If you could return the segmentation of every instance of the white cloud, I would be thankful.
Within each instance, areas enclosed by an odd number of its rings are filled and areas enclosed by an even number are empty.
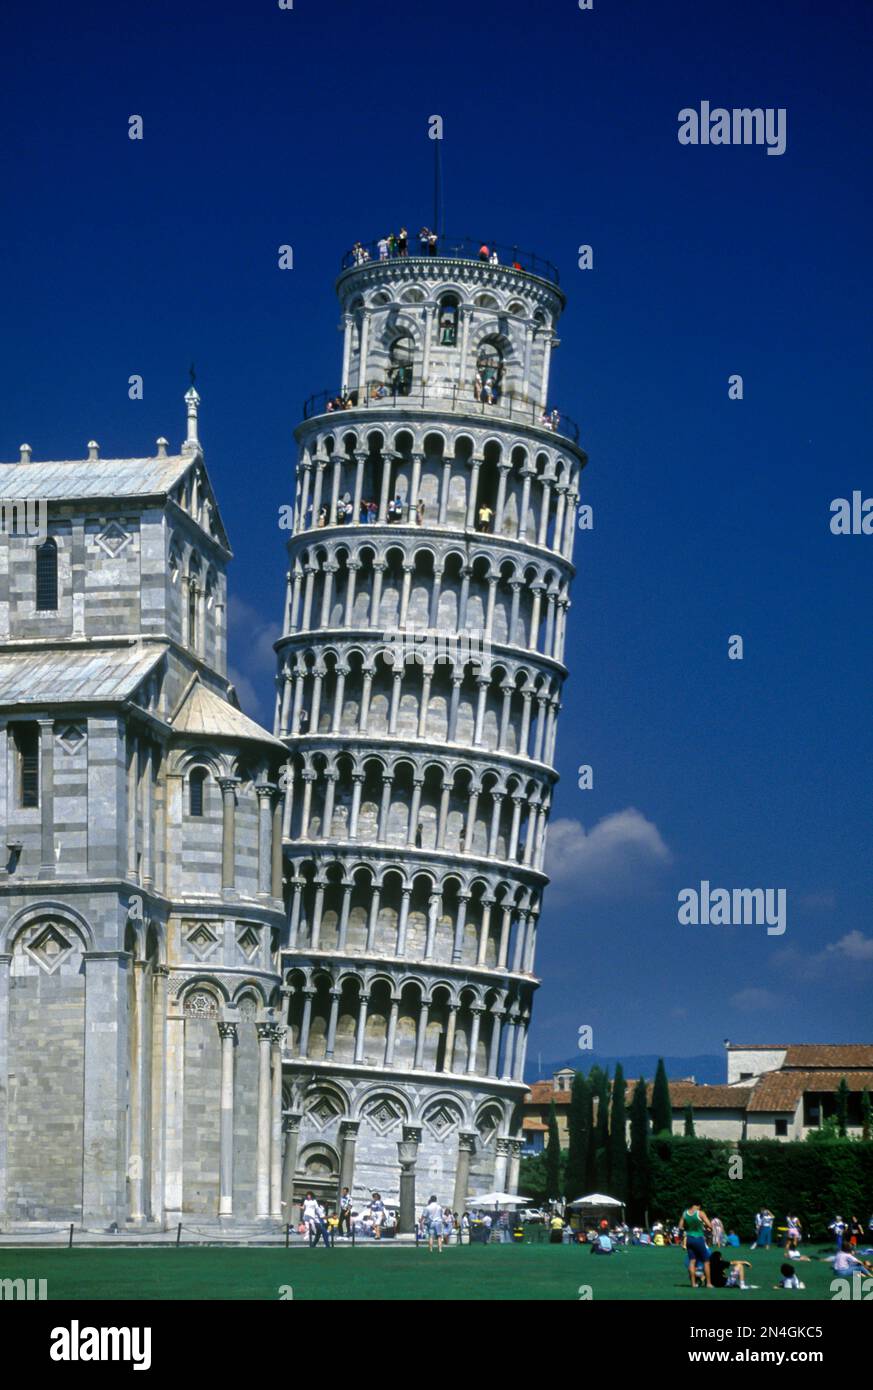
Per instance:
[[[770,1010],[778,1006],[781,1001],[775,993],[764,988],[748,987],[732,995],[728,1001],[731,1006],[743,1012],[753,1012]]]
[[[631,807],[607,816],[587,831],[579,821],[567,818],[556,820],[549,825],[545,868],[552,881],[546,902],[570,897],[584,891],[604,896],[630,896],[644,887],[657,867],[671,863],[672,856],[657,827],[636,809]]]
[[[829,944],[825,949],[829,952],[839,954],[853,961],[873,961],[873,937],[867,937],[857,929],[850,932],[834,943]]]

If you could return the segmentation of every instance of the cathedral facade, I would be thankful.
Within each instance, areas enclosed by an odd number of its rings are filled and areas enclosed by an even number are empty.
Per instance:
[[[231,551],[198,439],[199,396],[191,385],[186,443],[172,456],[162,438],[152,458],[103,460],[92,442],[87,460],[36,462],[25,444],[19,461],[0,467],[0,823],[7,833],[0,849],[0,1225],[140,1226],[290,1221],[309,1187],[331,1205],[344,1185],[359,1204],[377,1189],[409,1229],[416,1200],[435,1192],[460,1211],[470,1196],[517,1185],[527,1032],[536,985],[535,954],[544,870],[582,452],[573,424],[550,407],[548,374],[563,297],[550,267],[457,254],[379,259],[359,247],[337,282],[345,329],[341,390],[308,402],[298,441],[294,507],[279,509],[289,555],[272,734],[243,714],[227,678],[227,569]],[[16,514],[22,499],[40,499],[44,528],[32,538]]]

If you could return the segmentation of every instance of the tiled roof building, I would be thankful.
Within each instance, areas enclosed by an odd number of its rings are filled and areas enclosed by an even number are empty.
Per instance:
[[[865,1089],[873,1095],[873,1045],[828,1045],[812,1044],[744,1047],[727,1043],[728,1079],[724,1085],[697,1084],[691,1077],[668,1082],[673,1112],[673,1134],[683,1135],[687,1106],[693,1109],[695,1136],[733,1140],[761,1138],[802,1139],[836,1112],[838,1086],[844,1076],[849,1090],[847,1133],[857,1136],[861,1134],[861,1099]],[[547,1138],[549,1104],[554,1101],[562,1147],[567,1145],[567,1120],[571,1096],[572,1070],[564,1069],[551,1080],[532,1083],[525,1100],[523,1126],[526,1154],[541,1152]],[[627,1105],[629,1109],[637,1081],[627,1080]],[[648,1081],[646,1094],[651,1107],[653,1082]]]

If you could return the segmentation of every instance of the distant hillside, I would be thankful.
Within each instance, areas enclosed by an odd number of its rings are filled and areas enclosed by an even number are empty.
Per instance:
[[[556,1062],[543,1062],[539,1068],[536,1059],[528,1056],[526,1068],[526,1079],[528,1083],[538,1080],[548,1080],[557,1071],[564,1067],[571,1067],[587,1073],[591,1066],[597,1065],[613,1074],[616,1063],[620,1061],[627,1079],[636,1080],[641,1076],[651,1080],[654,1076],[659,1058],[657,1054],[607,1056],[591,1052],[578,1052],[572,1056]],[[664,1061],[669,1079],[682,1079],[692,1077],[700,1084],[724,1084],[726,1080],[726,1058],[724,1054],[718,1055],[705,1054],[687,1057],[664,1056]]]

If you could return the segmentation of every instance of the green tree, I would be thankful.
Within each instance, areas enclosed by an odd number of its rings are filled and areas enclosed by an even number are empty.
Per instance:
[[[840,1137],[838,1127],[838,1120],[836,1116],[829,1116],[822,1122],[818,1128],[811,1129],[807,1136],[807,1142],[819,1143],[837,1141]]]
[[[626,1085],[622,1067],[619,1062],[616,1067],[612,1090],[612,1104],[609,1143],[610,1162],[609,1167],[610,1194],[623,1202],[627,1202],[628,1192],[628,1157],[627,1138]]]
[[[694,1114],[692,1104],[689,1102],[684,1108],[684,1133],[685,1137],[695,1137]]]
[[[596,1086],[597,1112],[595,1131],[595,1148],[593,1186],[597,1191],[608,1193],[610,1181],[609,1109],[610,1091],[608,1072],[597,1068]]]
[[[658,1061],[652,1094],[652,1125],[653,1133],[657,1136],[672,1134],[672,1107],[666,1070],[663,1058]]]
[[[649,1202],[651,1183],[649,1149],[649,1125],[646,1081],[641,1077],[634,1090],[630,1114],[631,1126],[629,1168],[629,1195],[632,1214],[637,1221],[644,1221]]]
[[[560,1198],[561,1194],[561,1153],[557,1117],[554,1101],[549,1105],[548,1126],[548,1137],[546,1149],[546,1195],[549,1200]]]
[[[569,1150],[565,1177],[566,1193],[569,1200],[585,1194],[588,1169],[588,1155],[591,1142],[592,1114],[590,1086],[583,1073],[577,1070],[573,1079],[568,1119],[568,1132]]]
[[[840,1080],[836,1094],[836,1115],[839,1138],[845,1138],[847,1134],[849,1098],[849,1089],[846,1077],[842,1076]]]
[[[866,1087],[862,1094],[861,1104],[862,1124],[862,1139],[866,1141],[873,1139],[873,1106],[871,1106],[871,1099],[869,1091]]]

